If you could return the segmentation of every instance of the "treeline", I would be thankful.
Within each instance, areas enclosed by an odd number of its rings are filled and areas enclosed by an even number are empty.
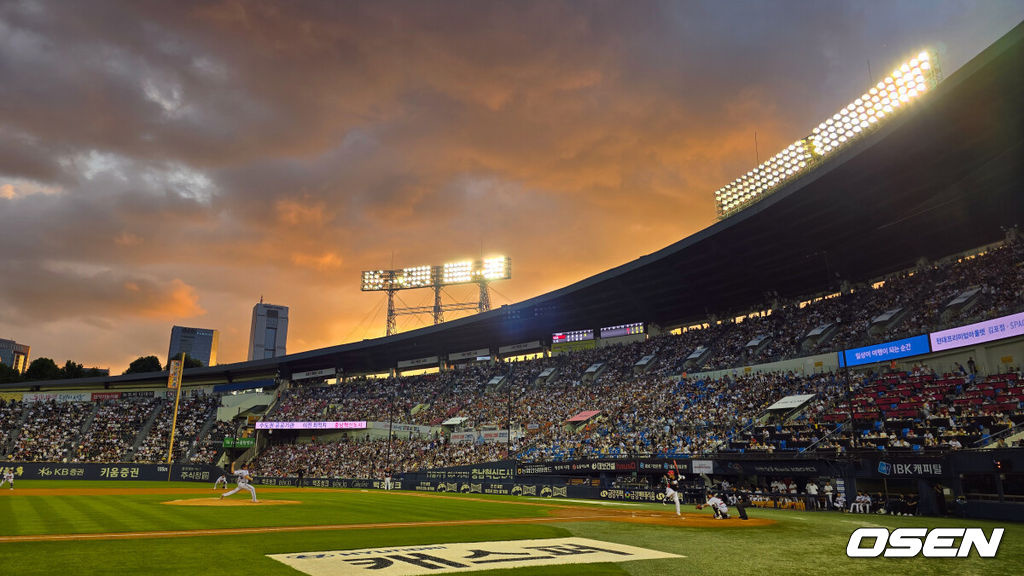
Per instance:
[[[8,366],[0,363],[0,383],[22,382],[56,380],[105,376],[109,375],[109,371],[95,368],[85,368],[82,364],[67,360],[63,367],[58,366],[54,360],[43,356],[32,361],[24,373],[20,373]],[[143,356],[132,362],[123,374],[154,372],[166,370],[167,366],[162,365],[160,359],[156,356]],[[185,369],[202,366],[202,363],[186,354],[185,359]]]
[[[82,364],[67,360],[63,367],[58,366],[54,360],[43,356],[32,361],[23,374],[6,365],[0,363],[0,382],[11,382],[34,381],[79,378],[108,375],[108,371],[94,368],[85,368]]]

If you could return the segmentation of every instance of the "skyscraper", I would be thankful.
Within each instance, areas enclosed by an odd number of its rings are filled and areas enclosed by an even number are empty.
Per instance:
[[[30,351],[30,346],[19,344],[12,340],[0,339],[0,364],[4,364],[14,369],[20,373],[22,373],[27,369]]]
[[[205,366],[211,366],[216,364],[219,341],[219,331],[210,329],[177,326],[173,326],[170,339],[168,359],[177,358],[182,352],[199,361]]]
[[[266,304],[261,300],[253,309],[249,343],[248,360],[254,360],[284,356],[286,352],[286,345],[288,321],[288,307]]]

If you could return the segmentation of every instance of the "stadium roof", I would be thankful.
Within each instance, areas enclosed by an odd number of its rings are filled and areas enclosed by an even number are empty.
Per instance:
[[[949,77],[915,105],[809,173],[748,208],[666,248],[561,289],[496,310],[396,335],[265,360],[186,370],[186,383],[254,377],[280,370],[283,374],[334,367],[353,373],[387,370],[399,361],[547,339],[554,332],[644,321],[667,327],[702,321],[714,313],[726,318],[766,303],[770,292],[786,299],[833,290],[840,280],[861,282],[911,267],[921,258],[934,259],[1001,240],[1006,227],[1017,225],[1024,214],[1024,76],[1024,22]],[[32,384],[58,388],[161,380],[167,375],[153,374]]]

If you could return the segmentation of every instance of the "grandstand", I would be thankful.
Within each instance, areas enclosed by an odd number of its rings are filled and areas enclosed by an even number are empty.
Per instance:
[[[923,97],[919,103],[754,204],[669,247],[565,288],[511,306],[402,334],[264,360],[187,370],[175,462],[246,463],[265,477],[286,478],[299,468],[318,478],[379,478],[387,469],[409,474],[494,462],[525,464],[627,460],[652,466],[679,459],[736,462],[762,458],[828,462],[799,477],[843,477],[849,492],[879,479],[862,472],[882,458],[922,457],[940,473],[901,481],[945,481],[964,497],[974,489],[954,474],[982,465],[949,453],[1019,443],[1024,407],[1020,370],[1024,350],[1024,287],[1024,248],[1017,229],[1024,206],[1019,184],[1024,181],[1024,80],[1018,72],[1024,53],[1024,27],[1019,26]],[[10,461],[159,463],[167,456],[170,420],[163,373],[0,385],[0,445]],[[939,351],[934,338],[945,331],[1005,319],[1010,332]],[[343,430],[270,428],[242,451],[209,441],[256,431],[261,423],[343,422],[363,425]],[[647,334],[596,339],[593,330],[641,322]],[[707,468],[719,477],[757,477],[740,463]],[[556,346],[551,335],[580,329],[591,333],[569,348]],[[487,349],[489,360],[457,364],[447,359],[460,351]],[[883,351],[858,366],[850,359],[862,347]],[[435,374],[401,376],[405,366],[438,368]],[[785,411],[771,408],[795,396],[803,399]],[[514,362],[510,358],[540,352],[543,358]],[[987,513],[982,501],[972,513]]]

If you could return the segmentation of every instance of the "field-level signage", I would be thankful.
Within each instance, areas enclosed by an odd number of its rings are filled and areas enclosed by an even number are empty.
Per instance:
[[[684,557],[678,555],[620,544],[580,538],[542,539],[421,545],[267,555],[271,558],[311,576],[342,576],[369,574],[384,576],[415,576],[425,574],[450,573],[550,565],[600,563]]]

